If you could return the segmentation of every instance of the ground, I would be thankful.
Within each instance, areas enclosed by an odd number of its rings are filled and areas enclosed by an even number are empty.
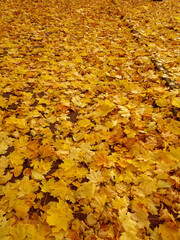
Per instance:
[[[114,240],[180,240],[180,198],[179,194],[180,182],[180,116],[179,41],[180,1],[165,0],[161,2],[146,0],[112,0],[97,1],[87,0],[78,1],[28,0],[2,0],[0,4],[0,176],[0,239],[5,240],[92,240],[97,239]]]

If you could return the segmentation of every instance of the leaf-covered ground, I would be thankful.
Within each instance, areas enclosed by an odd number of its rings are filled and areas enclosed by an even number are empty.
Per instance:
[[[111,1],[73,0],[56,1],[50,0],[2,0],[0,4],[0,176],[0,240],[101,240],[180,240],[180,198],[179,194],[180,180],[180,128],[179,51],[178,45],[179,37],[179,1],[170,1],[158,2],[138,0],[130,1],[115,0]]]

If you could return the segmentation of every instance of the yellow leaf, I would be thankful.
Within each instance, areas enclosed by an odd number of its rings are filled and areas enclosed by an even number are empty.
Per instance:
[[[33,179],[37,180],[41,180],[45,179],[45,178],[42,173],[41,173],[36,170],[33,170],[31,171],[32,175],[31,175]]]
[[[58,232],[62,229],[65,231],[67,231],[70,222],[73,218],[72,211],[69,207],[67,203],[61,200],[58,201],[60,202],[53,202],[50,206],[50,207],[47,211],[47,222],[51,227],[52,225],[53,231]]]
[[[76,162],[71,159],[63,159],[63,162],[65,162],[61,164],[61,168],[65,170],[66,171],[70,170],[75,164],[75,163]]]
[[[75,62],[78,63],[83,63],[83,59],[81,57],[77,56],[75,59]]]
[[[174,148],[175,147],[170,147],[170,154],[176,162],[180,162],[180,147]]]
[[[124,131],[126,134],[128,138],[134,138],[136,135],[136,131],[132,129],[128,128],[125,128]]]
[[[154,240],[162,240],[159,235],[158,232],[158,228],[156,227],[152,233],[151,235],[151,239]]]
[[[119,196],[115,196],[117,197],[113,200],[112,204],[115,209],[121,209],[128,206],[129,202],[127,198],[125,197],[120,198]]]
[[[41,186],[41,191],[45,193],[48,192],[50,192],[50,181],[51,181],[55,179],[51,179],[48,181],[45,179],[41,181],[41,184],[40,188]]]
[[[120,238],[118,239],[121,240],[133,240],[131,239],[136,240],[140,240],[136,235],[136,233],[132,232],[123,232]]]
[[[131,219],[131,213],[128,212],[124,217],[125,217],[122,222],[121,222],[125,230],[125,233],[122,234],[119,240],[140,240],[136,235],[138,231],[137,223]]]
[[[180,108],[180,97],[174,97],[172,100],[172,105],[178,108]]]
[[[87,183],[86,181],[84,184],[83,182],[83,185],[77,189],[76,194],[76,196],[78,199],[83,198],[89,198],[87,199],[91,200],[94,194],[95,189],[95,185],[90,182]]]
[[[3,141],[1,141],[0,144],[0,154],[5,154],[8,148],[8,144],[7,144]]]
[[[63,28],[63,31],[66,33],[70,32],[69,31],[69,29],[67,28]]]
[[[42,234],[41,229],[36,227],[35,225],[28,224],[24,225],[26,226],[27,240],[38,240],[36,239],[40,240],[44,240],[45,239],[43,235],[42,237]]]
[[[180,17],[178,16],[173,17],[178,21],[180,21]]]
[[[30,206],[28,206],[26,202],[24,201],[26,200],[16,199],[14,202],[14,209],[16,213],[16,216],[22,218],[24,218],[28,216],[28,213]]]
[[[72,101],[74,104],[75,105],[80,107],[84,107],[87,105],[83,103],[82,104],[81,98],[78,96],[74,96],[73,98],[72,96]]]
[[[22,154],[16,151],[14,151],[9,155],[9,159],[13,165],[19,165],[23,164],[24,160],[24,156],[22,156]]]
[[[98,80],[99,80],[97,76],[96,75],[91,73],[92,74],[87,74],[85,75],[85,79],[91,83],[92,84],[97,84]]]
[[[20,119],[13,117],[9,117],[8,119],[7,117],[6,124],[7,125],[14,125],[21,129],[26,128],[28,128],[29,129],[27,125],[27,123],[25,119]]]
[[[134,205],[132,209],[135,213],[132,214],[132,219],[137,222],[139,228],[142,228],[146,227],[148,229],[150,223],[148,219],[148,213],[146,209],[146,208],[138,206],[139,205]]]
[[[165,222],[167,223],[161,224],[159,226],[158,233],[159,233],[162,239],[163,240],[179,240],[180,238],[180,232],[179,234],[177,226],[174,223],[170,222]]]
[[[9,172],[8,171],[5,175],[4,172],[4,170],[2,175],[0,175],[0,184],[4,184],[12,178],[13,174]]]
[[[16,240],[26,240],[24,239],[31,240],[36,240],[36,239],[40,240],[44,240],[46,238],[42,235],[47,235],[42,231],[42,227],[36,227],[35,225],[31,224],[27,224],[20,221],[17,223],[10,227],[10,232],[11,238],[7,238],[7,240],[11,239]],[[49,230],[47,227],[46,225],[46,230]],[[6,240],[6,238],[1,239],[4,240]],[[47,232],[48,235],[48,231]]]
[[[78,121],[78,123],[79,127],[84,128],[91,127],[93,125],[89,119],[84,118],[84,119]]]
[[[22,165],[17,165],[19,166],[14,166],[14,170],[13,173],[15,177],[17,177],[21,174],[23,167]]]
[[[7,100],[1,97],[0,98],[0,107],[5,108],[7,108],[8,104],[7,106]]]
[[[20,240],[20,239],[24,240],[26,237],[26,231],[25,226],[22,222],[18,222],[16,225],[11,227],[10,230],[10,235],[11,235],[13,240]]]
[[[156,179],[153,179],[147,176],[144,177],[144,174],[141,179],[141,184],[140,182],[139,188],[142,189],[145,194],[148,195],[153,194],[151,193],[156,192],[157,188]]]
[[[170,188],[172,186],[170,185],[166,182],[167,181],[162,180],[158,180],[157,185],[158,189]]]
[[[50,190],[52,196],[57,197],[59,196],[60,197],[63,199],[67,193],[68,191],[68,189],[64,181],[62,180],[58,180],[60,181],[57,181],[53,183],[51,183],[50,188],[51,192]]]
[[[93,171],[91,170],[89,175],[86,177],[93,183],[98,183],[102,181],[103,181],[104,177],[102,175],[101,171]]]
[[[19,185],[19,189],[18,189],[19,191],[17,195],[19,197],[24,197],[28,195],[32,195],[31,194],[39,189],[39,187],[36,181],[32,180],[30,180],[28,176],[24,176],[24,177],[21,181]]]
[[[102,211],[104,208],[105,202],[106,204],[107,196],[104,194],[98,194],[96,195],[95,195],[93,200],[91,204],[92,207],[96,209],[96,211],[101,212],[102,212]]]
[[[2,210],[0,210],[0,227],[5,227],[7,223],[7,220],[5,216],[6,212]]]
[[[2,154],[6,153],[7,148],[8,150],[9,145],[11,145],[13,141],[13,139],[9,137],[7,132],[5,132],[1,131],[0,134],[0,154]]]
[[[156,100],[156,104],[161,107],[163,107],[167,106],[167,99],[164,97],[162,97]]]
[[[9,240],[9,230],[10,226],[6,226],[4,227],[0,227],[0,240]]]
[[[107,99],[106,98],[104,102],[102,99],[99,103],[99,107],[98,112],[100,116],[105,116],[115,108],[115,104],[109,100]]]
[[[96,164],[96,165],[101,166],[101,165],[106,166],[108,163],[107,152],[103,151],[98,151],[100,152],[97,152],[94,158],[94,160]]]

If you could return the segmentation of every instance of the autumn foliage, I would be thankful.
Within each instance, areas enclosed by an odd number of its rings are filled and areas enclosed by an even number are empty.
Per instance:
[[[180,114],[179,45],[179,1],[170,0],[159,2],[136,0],[121,1],[61,0],[2,0],[0,4],[0,171],[0,239],[5,240],[118,240],[180,240],[180,234]]]

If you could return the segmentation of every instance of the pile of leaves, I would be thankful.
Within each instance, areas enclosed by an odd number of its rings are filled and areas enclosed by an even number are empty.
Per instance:
[[[164,22],[171,24],[171,17],[177,20],[175,4],[170,1],[159,3],[140,1],[72,1],[38,0],[34,1],[4,0],[0,2],[0,70],[0,221],[0,239],[5,240],[85,240],[101,239],[110,240],[178,240],[180,236],[180,198],[179,194],[180,180],[180,90],[168,88],[162,78],[163,71],[157,69],[151,57],[158,57],[162,62],[170,59],[166,63],[173,81],[179,82],[177,72],[178,67],[177,47],[174,39],[171,41],[169,33],[172,29],[168,29]],[[157,43],[150,35],[156,38],[161,27],[166,50],[161,49],[162,34]],[[137,41],[134,30],[140,33],[145,32],[143,38]],[[156,24],[152,24],[154,13],[152,9],[157,5]],[[178,32],[173,30],[173,38],[178,36]],[[133,21],[133,30],[128,26]],[[149,24],[147,29],[144,24]]]
[[[168,70],[168,74],[171,79],[174,83],[180,83],[180,69],[179,65],[180,59],[179,50],[180,24],[180,1],[166,1],[162,3],[156,2],[153,3],[145,0],[142,4],[142,0],[130,1],[126,1],[118,0],[115,2],[117,10],[119,8],[119,12],[124,19],[129,25],[136,37],[136,40],[139,40],[148,50],[155,59],[160,61],[164,66],[164,70],[166,70],[164,74],[161,73],[161,76],[165,78]]]

